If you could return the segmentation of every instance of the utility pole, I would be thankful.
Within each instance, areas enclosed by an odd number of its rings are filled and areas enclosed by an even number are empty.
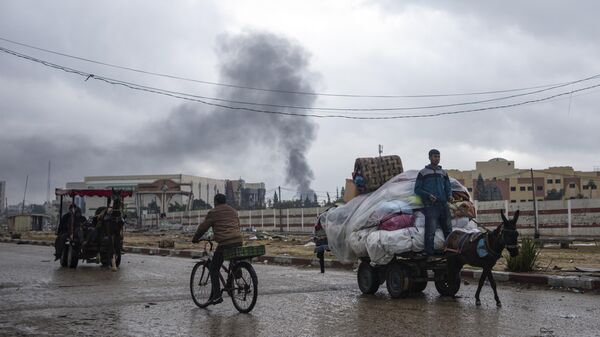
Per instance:
[[[22,205],[22,210],[21,214],[24,214],[24,210],[26,194],[28,182],[28,174],[26,177],[26,182],[25,187],[23,200]]]
[[[535,191],[536,191],[536,187],[534,181],[533,173],[533,169],[530,169],[531,182],[532,190],[533,201],[534,221],[534,238],[537,239],[539,238],[538,222],[537,211],[537,205]]]
[[[383,181],[382,172],[383,171],[382,164],[382,159],[383,145],[379,144],[378,146],[379,158],[378,164],[379,168],[379,173],[380,185],[382,185],[386,182]]]
[[[278,186],[279,194],[279,216],[280,228],[280,232],[283,232],[282,213],[282,203],[281,188],[282,187]]]
[[[49,161],[48,164],[48,171],[47,186],[47,190],[46,201],[49,202],[50,202],[50,189],[51,183],[50,185],[51,171],[51,161]]]

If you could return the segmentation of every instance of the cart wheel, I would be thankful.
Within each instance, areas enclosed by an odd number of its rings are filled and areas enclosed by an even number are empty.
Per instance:
[[[440,295],[445,296],[453,296],[457,293],[460,288],[461,281],[459,272],[455,273],[455,275],[450,275],[447,271],[435,271],[435,286]]]
[[[387,278],[386,281],[386,285],[389,293],[392,298],[403,298],[407,296],[409,292],[410,286],[409,269],[400,264],[396,263],[393,263],[388,266]]]
[[[71,245],[70,244],[67,248],[67,262],[69,267],[72,268],[76,268],[79,260],[78,257],[77,249],[76,249]]]
[[[358,270],[357,275],[357,279],[359,288],[363,294],[372,294],[376,293],[379,288],[380,282],[377,270],[371,266],[369,262],[365,261],[361,261]]]

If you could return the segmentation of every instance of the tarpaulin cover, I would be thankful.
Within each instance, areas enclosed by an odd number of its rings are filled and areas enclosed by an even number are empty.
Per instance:
[[[418,171],[410,170],[395,176],[374,192],[357,196],[346,204],[329,210],[324,216],[322,224],[326,231],[330,248],[339,261],[346,263],[353,263],[357,258],[368,256],[377,259],[378,263],[386,263],[396,254],[408,251],[423,251],[424,219],[423,213],[415,211],[423,207],[421,200],[414,192],[414,187]],[[382,219],[391,214],[410,214],[414,215],[414,227],[405,228],[392,231],[380,231],[378,227]],[[456,180],[450,177],[453,192],[458,191],[468,194],[467,189]],[[438,229],[435,239],[435,249],[441,249],[444,245],[444,238],[442,232]],[[467,229],[475,229],[475,225],[466,220],[456,220],[457,227],[463,226]]]

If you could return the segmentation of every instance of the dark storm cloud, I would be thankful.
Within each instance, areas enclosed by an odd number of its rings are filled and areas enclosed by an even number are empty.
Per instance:
[[[310,187],[314,174],[307,161],[306,154],[316,136],[317,124],[310,119],[286,116],[268,115],[254,112],[233,110],[222,108],[208,108],[202,105],[190,103],[181,105],[164,120],[149,127],[147,133],[153,132],[156,136],[156,143],[135,149],[134,152],[157,155],[163,158],[180,159],[191,156],[214,162],[220,166],[227,166],[230,159],[251,157],[257,148],[277,148],[283,159],[286,181],[298,189],[298,193],[305,195],[313,193]],[[309,55],[302,47],[287,39],[273,34],[261,32],[248,32],[238,35],[222,35],[218,37],[217,52],[219,63],[220,82],[241,86],[249,86],[261,88],[273,88],[285,91],[312,92],[312,75],[309,71]],[[220,92],[219,97],[225,99],[282,105],[311,106],[314,102],[314,96],[258,91],[236,88],[226,88]],[[268,110],[275,109],[264,107]]]
[[[104,165],[103,161],[110,160],[110,152],[101,149],[94,145],[85,137],[71,134],[67,136],[58,134],[54,135],[46,134],[33,137],[29,136],[17,138],[0,136],[0,152],[2,156],[0,163],[0,180],[7,180],[7,195],[11,204],[23,198],[24,186],[27,174],[29,178],[28,188],[26,200],[34,199],[38,201],[45,200],[47,180],[48,161],[51,161],[52,176],[51,181],[55,183],[59,181],[64,182],[69,177],[77,177],[82,168],[91,169],[95,167],[99,170],[106,168],[111,164]],[[53,198],[53,188],[58,185],[52,184],[49,197]]]

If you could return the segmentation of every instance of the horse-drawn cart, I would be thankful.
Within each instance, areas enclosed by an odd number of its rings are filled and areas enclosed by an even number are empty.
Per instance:
[[[434,261],[428,261],[423,256],[410,252],[397,255],[392,261],[385,265],[375,265],[371,263],[369,258],[365,257],[361,258],[357,274],[357,279],[359,287],[362,293],[367,294],[374,294],[385,281],[388,292],[392,298],[403,298],[412,292],[421,292],[427,287],[428,281],[434,281],[437,291],[444,296],[454,296],[458,291],[460,287],[460,273],[449,268],[448,259],[452,255],[446,256],[447,255],[440,256]]]
[[[114,271],[120,265],[123,243],[123,229],[124,225],[123,212],[123,198],[131,196],[131,191],[107,189],[56,189],[56,195],[60,197],[59,218],[60,223],[57,229],[56,253],[62,267],[76,268],[80,259],[89,262],[100,263],[104,266],[111,266]],[[94,216],[87,220],[75,210],[63,216],[63,197],[70,197],[73,206],[76,196],[85,197],[106,197],[106,205],[97,209]]]

